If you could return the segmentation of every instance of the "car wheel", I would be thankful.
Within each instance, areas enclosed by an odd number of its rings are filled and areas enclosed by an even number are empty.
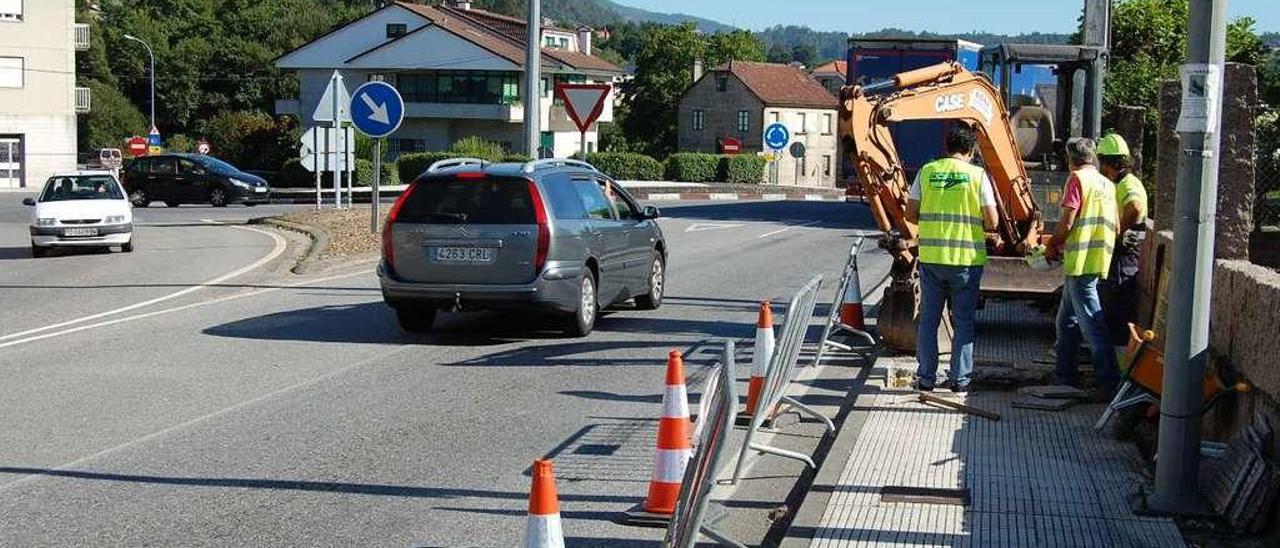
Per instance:
[[[132,239],[121,246],[121,250],[126,253],[130,253],[134,251],[134,245]]]
[[[211,205],[215,207],[225,207],[229,201],[225,189],[219,188],[215,188],[210,191],[209,200]]]
[[[665,262],[663,256],[659,253],[655,253],[650,270],[648,281],[648,293],[644,295],[640,295],[635,298],[637,308],[645,310],[653,310],[658,309],[661,305],[665,289]]]
[[[45,248],[32,243],[31,246],[31,253],[33,258],[42,258],[48,255],[49,250]]]
[[[167,207],[174,208],[178,207],[182,204],[176,201],[167,200],[164,202]]]
[[[131,202],[134,207],[143,208],[148,207],[151,201],[146,191],[140,188],[134,190],[129,196]]]
[[[433,308],[396,308],[397,322],[403,331],[414,334],[430,332],[434,322],[437,311]]]
[[[588,335],[593,331],[599,310],[595,276],[588,270],[582,275],[579,285],[579,295],[576,309],[567,322],[566,331],[568,335],[575,337],[583,337]]]

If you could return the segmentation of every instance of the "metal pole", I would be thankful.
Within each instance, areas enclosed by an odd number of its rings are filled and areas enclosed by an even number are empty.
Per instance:
[[[323,129],[318,124],[312,128],[313,140],[312,152],[313,156],[313,170],[315,174],[316,206],[317,211],[322,209],[322,171],[321,167],[322,151],[320,143],[322,137]]]
[[[379,226],[379,205],[381,169],[382,162],[381,153],[381,146],[382,138],[374,139],[373,148],[373,166],[371,204],[371,232],[377,234]]]
[[[335,209],[342,209],[341,188],[342,171],[344,171],[345,156],[339,156],[342,152],[343,147],[337,146],[338,141],[346,136],[342,134],[340,110],[338,98],[339,94],[335,91],[332,95],[332,102],[334,141],[335,168],[333,171],[333,185],[335,197]],[[334,86],[338,85],[339,76],[336,70],[332,77],[331,85]]]
[[[126,33],[125,39],[137,42],[143,45],[149,56],[150,74],[150,122],[152,128],[156,128],[156,119],[155,82],[156,78],[155,63],[155,57],[152,49],[146,41]]]
[[[1182,120],[1179,124],[1181,150],[1175,200],[1176,221],[1165,349],[1165,373],[1163,377],[1155,492],[1147,501],[1151,509],[1160,512],[1183,514],[1202,512],[1205,506],[1199,492],[1199,459],[1204,376],[1207,360],[1219,160],[1220,115],[1228,1],[1224,0],[1191,0],[1187,64],[1182,71],[1191,74],[1192,86],[1184,73]],[[1199,104],[1207,115],[1198,122],[1188,118]]]
[[[581,133],[581,160],[585,162],[587,159],[588,150],[587,141],[587,133],[584,129]]]
[[[527,150],[530,157],[537,159],[541,133],[540,126],[541,73],[540,68],[541,36],[541,11],[540,0],[529,0],[527,18],[527,46],[525,72],[526,78],[524,94],[525,98],[525,106],[524,119]]]

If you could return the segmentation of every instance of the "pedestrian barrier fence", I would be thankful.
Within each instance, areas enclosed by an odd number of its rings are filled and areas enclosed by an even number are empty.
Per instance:
[[[877,342],[861,325],[852,325],[842,317],[842,312],[850,307],[856,306],[859,320],[861,319],[861,289],[858,268],[858,256],[866,237],[860,235],[851,246],[847,262],[833,301],[830,313],[823,331],[813,364],[818,366],[828,349],[832,348],[848,352],[854,350],[850,345],[833,340],[833,336],[840,332],[866,340],[873,347]],[[848,302],[856,299],[856,302]]]
[[[816,304],[823,277],[819,274],[802,287],[790,301],[784,319],[782,333],[777,342],[760,395],[759,406],[760,412],[753,414],[730,483],[737,484],[743,471],[748,453],[752,451],[803,461],[811,468],[816,468],[814,461],[807,455],[754,442],[755,436],[779,404],[785,402],[797,411],[821,420],[829,433],[835,433],[835,427],[831,419],[785,394],[793,379],[797,363]]]
[[[722,362],[709,377],[702,398],[694,442],[695,450],[686,467],[681,484],[677,504],[662,544],[663,548],[693,548],[701,533],[725,546],[744,547],[715,530],[711,520],[707,519],[710,493],[715,484],[715,479],[723,465],[725,447],[736,420],[737,406],[735,346],[733,341],[725,341]]]

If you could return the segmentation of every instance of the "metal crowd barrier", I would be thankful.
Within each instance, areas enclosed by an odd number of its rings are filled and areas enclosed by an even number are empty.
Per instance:
[[[756,412],[752,418],[738,458],[730,483],[735,484],[739,481],[749,452],[754,451],[802,461],[812,468],[817,467],[809,455],[752,442],[755,436],[780,403],[785,402],[800,412],[821,420],[829,433],[834,433],[836,429],[831,419],[785,394],[792,381],[801,350],[816,304],[822,281],[822,275],[815,277],[799,290],[788,305],[784,320],[782,332],[769,365]]]
[[[847,325],[840,321],[840,312],[845,296],[850,284],[859,282],[857,259],[866,236],[859,236],[851,246],[845,269],[831,305],[830,312],[819,343],[813,365],[819,365],[827,349],[833,348],[847,352],[854,350],[850,345],[834,341],[832,337],[837,331],[846,333],[864,339],[872,346],[877,345],[874,337],[867,332]]]
[[[663,548],[694,548],[700,533],[724,545],[739,548],[746,548],[717,531],[706,522],[710,493],[723,462],[725,446],[736,421],[738,401],[736,386],[735,346],[733,341],[725,341],[721,364],[709,376],[703,395],[694,438],[695,449],[683,476],[678,502],[662,544]]]

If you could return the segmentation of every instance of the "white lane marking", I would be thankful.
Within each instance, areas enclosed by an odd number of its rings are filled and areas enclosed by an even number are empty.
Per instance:
[[[307,285],[362,275],[366,275],[370,272],[362,269],[361,271],[294,283],[281,286],[257,290],[179,306],[171,308],[158,310],[86,325],[80,325],[59,331],[37,335],[26,338],[0,343],[0,349],[50,338],[152,317],[240,299]]]
[[[54,324],[0,336],[0,341],[8,340],[46,331],[57,329],[76,324],[122,313],[170,300],[183,296],[207,287],[219,284],[257,269],[269,263],[281,255],[287,248],[287,242],[283,237],[275,233],[251,227],[233,225],[229,225],[210,220],[200,220],[206,223],[254,232],[268,236],[274,240],[274,248],[268,254],[253,263],[241,268],[187,288],[165,295],[130,305]],[[7,345],[0,345],[1,348]]]
[[[59,465],[50,469],[52,471],[65,471],[101,457],[147,442],[190,427],[211,419],[234,412],[241,409],[261,403],[281,395],[322,382],[328,379],[417,347],[410,345],[406,345],[307,380],[299,382],[207,414],[135,439]],[[36,473],[27,475],[5,484],[0,484],[0,491],[26,484],[52,475],[45,473]]]
[[[812,226],[820,223],[820,221],[813,221],[790,226],[774,231],[763,234],[756,238],[761,239],[768,237],[784,233],[797,228]]]
[[[701,222],[690,224],[684,231],[685,233],[706,231],[722,229],[736,228],[744,226],[743,224],[727,223]]]

